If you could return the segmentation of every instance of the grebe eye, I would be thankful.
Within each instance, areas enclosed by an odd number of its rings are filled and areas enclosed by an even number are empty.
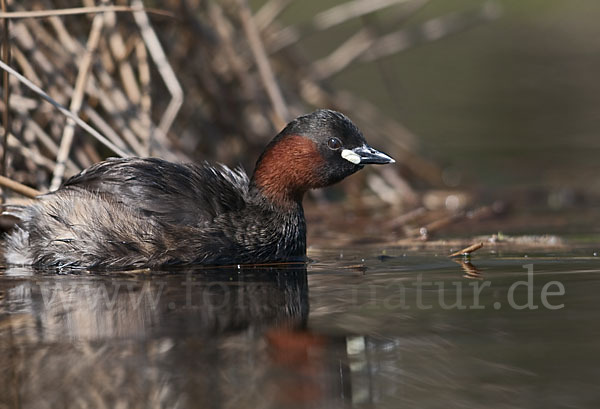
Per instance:
[[[329,139],[327,142],[328,147],[333,150],[340,150],[338,149],[342,148],[342,143],[338,138],[334,137],[330,138]]]

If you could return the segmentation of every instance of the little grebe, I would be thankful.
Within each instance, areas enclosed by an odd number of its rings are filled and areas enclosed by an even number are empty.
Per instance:
[[[232,170],[223,165],[171,163],[157,158],[112,158],[94,165],[67,180],[59,190],[40,196],[32,205],[19,209],[19,225],[7,238],[6,258],[9,264],[25,264],[53,267],[125,267],[199,263],[214,265],[304,260],[306,252],[306,227],[302,204],[303,195],[307,190],[332,185],[359,170],[366,164],[385,164],[395,162],[391,157],[368,146],[360,130],[343,114],[329,110],[319,110],[291,121],[267,146],[258,160],[251,180],[241,169]]]

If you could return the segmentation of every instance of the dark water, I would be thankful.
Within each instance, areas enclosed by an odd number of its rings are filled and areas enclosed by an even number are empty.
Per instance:
[[[597,298],[600,291],[600,261],[589,249],[553,253],[502,254],[479,251],[470,264],[445,258],[445,252],[407,253],[391,248],[384,253],[347,250],[313,251],[315,262],[307,266],[155,272],[88,274],[50,274],[21,269],[5,270],[0,277],[0,408],[62,408],[83,407],[130,408],[282,408],[367,407],[472,408],[598,408],[600,392],[596,384],[600,376],[600,324]]]

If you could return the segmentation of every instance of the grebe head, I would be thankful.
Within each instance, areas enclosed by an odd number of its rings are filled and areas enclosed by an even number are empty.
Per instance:
[[[260,190],[263,195],[275,202],[285,203],[292,201],[301,201],[303,194],[309,189],[324,187],[338,182],[359,170],[366,164],[386,164],[395,162],[391,157],[370,147],[359,129],[343,114],[330,110],[318,110],[310,114],[298,117],[287,125],[267,146],[257,162],[251,185]]]

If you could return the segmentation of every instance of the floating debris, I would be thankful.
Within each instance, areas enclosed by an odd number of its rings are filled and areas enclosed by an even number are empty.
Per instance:
[[[453,253],[448,256],[451,257],[457,257],[465,255],[469,255],[473,252],[483,247],[483,242],[480,242],[467,247],[463,249]]]

